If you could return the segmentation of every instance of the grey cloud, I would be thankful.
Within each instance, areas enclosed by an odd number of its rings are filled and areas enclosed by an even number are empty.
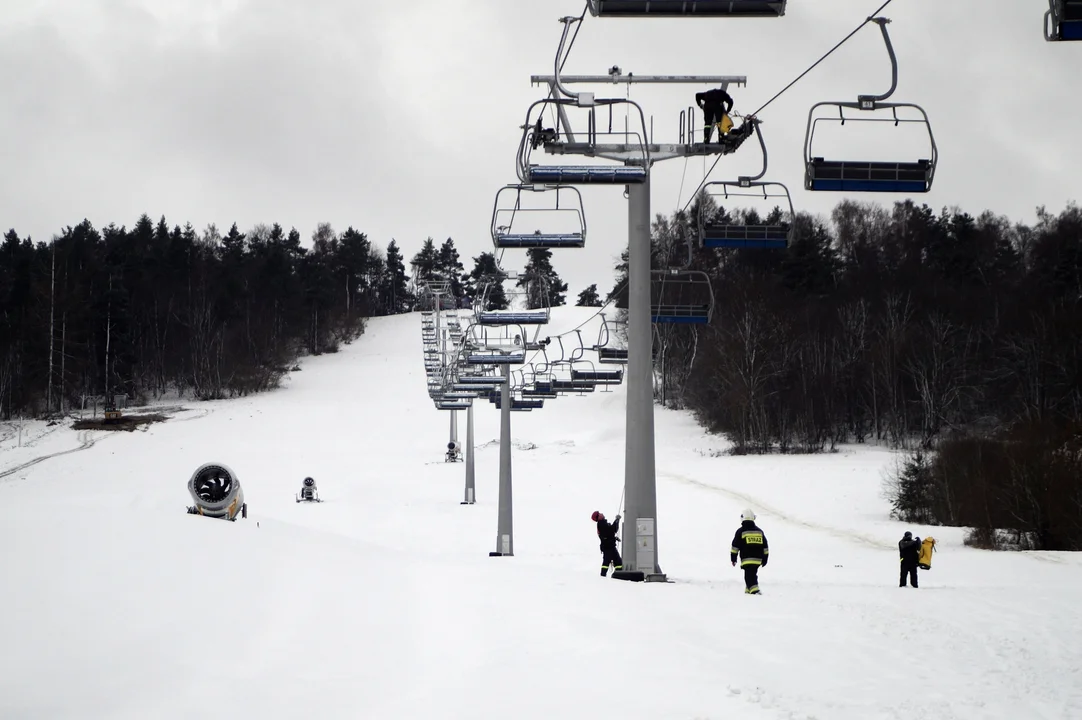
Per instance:
[[[0,224],[41,239],[81,219],[130,224],[144,211],[178,222],[250,225],[278,221],[309,234],[319,221],[358,227],[383,246],[394,236],[411,255],[425,237],[454,237],[465,260],[491,248],[487,235],[493,198],[499,187],[514,180],[515,152],[527,106],[545,93],[528,82],[531,74],[550,74],[560,29],[557,17],[581,13],[580,0],[539,3],[499,0],[400,2],[365,0],[195,2],[20,2],[18,14],[0,12],[0,153],[7,171],[0,176]],[[929,112],[942,157],[933,192],[914,198],[935,208],[957,204],[975,214],[989,208],[1019,221],[1032,221],[1034,207],[1045,202],[1054,210],[1079,193],[1082,163],[1077,131],[1082,102],[1076,91],[1082,44],[1043,42],[1040,3],[998,3],[993,12],[983,0],[953,0],[949,3],[895,1],[886,11],[901,64],[896,100],[917,102]],[[733,91],[740,113],[758,108],[881,3],[853,0],[793,0],[782,20],[585,20],[565,71],[602,75],[613,63],[639,74],[744,74],[749,86]],[[889,66],[877,30],[871,25],[762,113],[770,155],[770,178],[787,183],[798,210],[827,213],[842,196],[803,192],[801,156],[807,110],[817,100],[844,100],[889,86]],[[612,262],[626,243],[627,210],[618,188],[584,190],[590,235],[586,249],[556,253],[554,264],[575,291],[594,281],[609,289]],[[652,117],[656,141],[675,142],[679,113],[701,87],[632,86],[630,93]],[[653,180],[653,212],[668,214],[685,202],[704,174],[702,160],[659,163]],[[718,164],[713,180],[755,170],[761,161],[756,147],[750,145]],[[592,88],[624,98],[626,86]],[[857,196],[889,205],[900,196]]]

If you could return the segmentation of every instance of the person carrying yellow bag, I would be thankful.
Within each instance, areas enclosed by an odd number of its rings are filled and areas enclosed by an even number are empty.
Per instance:
[[[918,537],[914,538],[910,531],[906,531],[898,544],[900,557],[900,574],[899,587],[906,587],[908,579],[913,588],[918,588],[917,570],[920,557],[921,539]]]

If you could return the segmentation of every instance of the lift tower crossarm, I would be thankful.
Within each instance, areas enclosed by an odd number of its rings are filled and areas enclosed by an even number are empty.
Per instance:
[[[564,84],[610,84],[629,83],[664,84],[706,84],[727,86],[733,84],[740,86],[746,86],[746,76],[706,76],[684,75],[639,75],[632,73],[609,75],[560,75],[559,81]],[[554,85],[556,81],[555,75],[532,75],[530,83],[534,85],[543,84]]]

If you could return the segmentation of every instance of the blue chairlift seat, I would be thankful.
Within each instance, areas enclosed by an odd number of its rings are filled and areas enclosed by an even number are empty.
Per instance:
[[[528,182],[540,184],[604,184],[615,185],[638,184],[645,182],[648,174],[646,168],[639,166],[600,165],[596,166],[552,166],[530,165],[527,169]]]
[[[495,247],[503,249],[547,249],[582,248],[585,244],[584,236],[580,233],[548,234],[531,233],[527,234],[496,234]]]
[[[470,364],[493,365],[500,365],[521,364],[525,363],[525,352],[517,350],[508,352],[482,351],[476,351],[472,352],[468,355],[467,360]]]
[[[628,351],[626,348],[604,347],[598,347],[597,351],[600,364],[618,364],[623,365],[628,363]]]
[[[569,393],[574,392],[578,393],[587,392],[593,392],[596,388],[596,383],[592,381],[568,379],[554,379],[551,384],[553,390],[559,393]]]
[[[506,381],[502,376],[461,375],[457,379],[457,384],[465,386],[473,386],[484,387],[488,386],[499,387]]]
[[[544,399],[536,398],[520,398],[512,396],[511,401],[510,410],[515,411],[521,411],[538,409],[542,409],[544,405]],[[496,395],[490,398],[490,402],[495,405],[498,409],[502,409],[502,399],[500,395]]]
[[[784,249],[788,247],[792,227],[788,222],[775,225],[708,225],[703,228],[701,240],[702,248],[777,248]]]
[[[521,392],[524,397],[539,398],[552,399],[558,397],[558,394],[550,389],[544,389],[525,387]]]
[[[781,17],[785,15],[786,0],[590,0],[589,6],[592,14],[598,17],[677,17],[682,16],[705,17]]]
[[[619,384],[623,378],[623,369],[609,370],[587,370],[571,369],[571,380],[578,381],[590,382],[598,384]]]
[[[1049,0],[1050,8],[1045,17],[1045,39],[1053,41],[1082,41],[1082,0]]]
[[[654,305],[651,309],[651,323],[686,324],[707,324],[710,319],[710,305]]]
[[[462,410],[467,409],[472,405],[472,401],[463,401],[459,400],[453,401],[447,401],[437,400],[435,403],[437,409],[442,410]]]
[[[922,193],[930,191],[933,170],[931,160],[923,159],[913,162],[875,162],[827,161],[820,157],[814,157],[806,165],[805,186],[807,190],[819,191],[866,192]]]
[[[514,324],[527,325],[547,324],[549,320],[549,312],[546,308],[541,310],[513,311],[509,310],[503,311],[483,311],[476,314],[478,325],[510,325]]]
[[[442,397],[447,400],[462,401],[466,401],[474,399],[477,395],[476,387],[473,391],[457,391],[453,390],[450,392],[443,392]]]

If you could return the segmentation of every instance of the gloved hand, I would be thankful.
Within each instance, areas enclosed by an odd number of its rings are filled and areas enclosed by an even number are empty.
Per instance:
[[[735,567],[736,565],[736,561],[734,561],[736,560],[732,561],[732,566]]]
[[[615,517],[615,520],[618,521],[621,519],[621,515],[619,514],[618,513]]]

